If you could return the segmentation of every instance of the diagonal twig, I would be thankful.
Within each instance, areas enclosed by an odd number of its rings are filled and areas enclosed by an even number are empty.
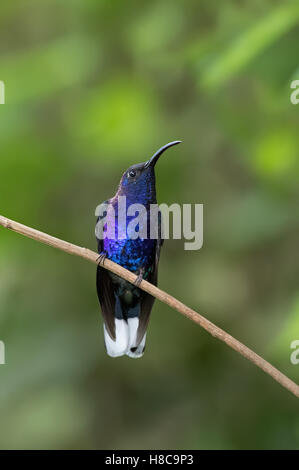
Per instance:
[[[226,332],[195,311],[190,308],[169,294],[148,282],[143,279],[139,287],[161,301],[168,305],[194,322],[198,324],[207,331],[214,337],[220,340],[246,358],[257,366],[297,397],[299,397],[299,386],[276,368],[256,353]],[[79,256],[92,262],[98,265],[98,253],[92,251],[86,248],[81,247],[49,235],[9,219],[0,215],[0,225],[23,235],[71,254]],[[106,258],[104,264],[100,263],[104,268],[114,273],[132,283],[136,281],[137,277],[136,275]]]

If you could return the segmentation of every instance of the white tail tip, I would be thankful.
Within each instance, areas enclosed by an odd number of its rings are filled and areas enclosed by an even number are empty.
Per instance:
[[[121,319],[115,319],[115,327],[116,341],[112,340],[112,339],[107,331],[105,324],[104,327],[104,337],[107,354],[111,357],[119,357],[125,355],[132,358],[138,358],[142,357],[145,348],[146,334],[144,336],[142,340],[138,346],[136,346],[137,332],[139,323],[139,319],[136,317],[130,318],[126,321]]]

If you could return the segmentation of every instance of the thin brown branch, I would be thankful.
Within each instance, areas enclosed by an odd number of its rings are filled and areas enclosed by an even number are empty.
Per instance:
[[[198,313],[185,305],[172,296],[144,280],[140,283],[140,288],[160,300],[202,327],[214,337],[217,338],[246,358],[269,375],[275,380],[297,397],[299,397],[299,386],[273,366],[253,351],[233,337]],[[0,225],[23,235],[74,255],[79,256],[97,264],[98,254],[90,250],[59,239],[21,224],[0,215]],[[132,283],[136,281],[136,275],[111,261],[106,258],[103,267]]]

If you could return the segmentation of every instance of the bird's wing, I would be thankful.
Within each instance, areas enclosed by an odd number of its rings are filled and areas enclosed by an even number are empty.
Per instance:
[[[97,276],[96,280],[97,288],[97,292],[102,311],[104,321],[108,332],[111,338],[114,340],[116,339],[115,328],[115,319],[114,315],[115,307],[115,297],[113,289],[113,285],[110,277],[108,271],[98,265],[97,270]]]
[[[138,345],[142,340],[146,331],[148,324],[150,315],[153,305],[155,298],[148,293],[144,293],[141,305],[137,335],[137,339],[136,344]],[[156,286],[158,278],[158,266],[160,255],[160,251],[164,241],[162,237],[162,228],[161,213],[159,210],[158,217],[158,238],[156,242],[155,257],[153,269],[148,279],[148,281]]]
[[[115,328],[114,314],[115,308],[115,299],[112,281],[107,270],[98,265],[97,268],[97,274],[96,278],[97,292],[102,311],[104,321],[108,332],[111,338],[114,340],[116,339]],[[99,254],[103,252],[103,239],[97,236],[103,228],[100,220],[104,218],[104,214],[102,217],[98,217],[97,224],[96,232],[96,236],[98,244],[98,250]],[[109,199],[102,204],[107,204],[111,201]]]

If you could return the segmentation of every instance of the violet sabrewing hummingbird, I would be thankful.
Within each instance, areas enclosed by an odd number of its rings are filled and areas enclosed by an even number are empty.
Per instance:
[[[158,160],[165,150],[181,142],[175,141],[167,144],[159,149],[147,162],[133,165],[124,172],[121,179],[115,196],[102,204],[108,209],[97,220],[96,234],[98,245],[99,258],[104,262],[106,257],[112,261],[135,273],[138,277],[136,283],[132,284],[98,265],[96,278],[98,296],[102,311],[104,323],[104,337],[107,354],[112,357],[116,357],[126,355],[133,358],[138,358],[142,356],[145,348],[146,332],[152,307],[155,299],[149,294],[141,290],[138,286],[143,278],[157,286],[157,278],[160,250],[163,243],[161,232],[161,214],[158,210],[157,233],[156,238],[146,237],[133,238],[127,230],[132,217],[126,213],[125,217],[120,217],[118,213],[121,197],[125,196],[125,207],[126,211],[133,204],[142,204],[148,216],[146,222],[148,230],[150,218],[149,214],[151,205],[157,204],[156,196],[155,167]],[[114,231],[101,236],[107,227],[104,223],[112,213],[115,226]]]

